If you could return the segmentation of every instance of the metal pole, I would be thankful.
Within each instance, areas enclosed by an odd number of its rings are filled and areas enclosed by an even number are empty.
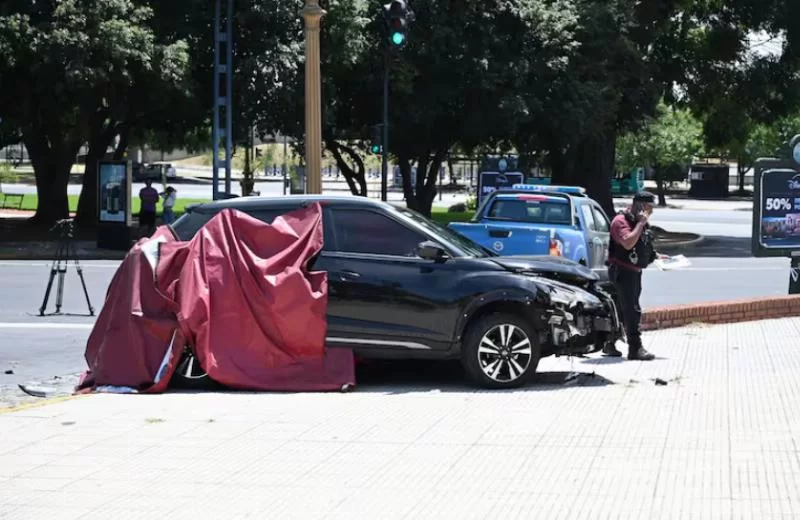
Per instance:
[[[321,165],[322,154],[321,117],[320,41],[320,19],[326,13],[319,5],[319,0],[307,0],[302,12],[305,22],[305,111],[306,159],[305,163],[306,185],[306,193],[317,194],[322,194]]]
[[[388,188],[387,184],[388,178],[388,161],[389,139],[389,52],[387,48],[384,54],[384,74],[383,97],[383,123],[382,128],[383,132],[382,139],[382,160],[381,183],[381,200],[385,202],[388,197]]]
[[[287,181],[287,138],[284,134],[283,139],[283,164],[282,168],[283,186],[283,194],[286,195]]]
[[[232,125],[232,118],[233,106],[232,101],[233,51],[233,31],[232,27],[233,17],[233,8],[234,0],[227,0],[227,10],[226,31],[227,35],[226,54],[226,113],[226,160],[225,169],[226,173],[225,184],[225,192],[231,194],[231,181],[232,139],[233,128]]]
[[[219,167],[218,169],[219,153],[219,106],[218,101],[220,93],[219,90],[219,34],[221,10],[221,0],[215,0],[214,15],[214,25],[213,29],[214,33],[213,76],[214,80],[213,91],[213,110],[212,133],[212,200],[218,199]]]

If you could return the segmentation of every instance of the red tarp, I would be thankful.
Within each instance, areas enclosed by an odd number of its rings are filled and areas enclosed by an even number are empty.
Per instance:
[[[323,242],[322,211],[318,204],[278,217],[270,226],[237,210],[224,210],[210,220],[189,243],[177,241],[167,227],[159,228],[152,238],[140,241],[126,257],[111,282],[106,301],[87,343],[86,358],[89,368],[83,387],[131,387],[148,394],[165,390],[185,344],[191,345],[200,363],[211,378],[231,388],[254,390],[336,390],[355,383],[353,356],[349,349],[325,349],[327,294],[327,273],[307,271],[307,262],[321,251]]]

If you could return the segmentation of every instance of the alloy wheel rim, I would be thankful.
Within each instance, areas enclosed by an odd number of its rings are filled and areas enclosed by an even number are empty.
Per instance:
[[[201,379],[207,377],[207,373],[204,371],[194,355],[190,353],[183,360],[176,369],[176,372],[186,379]]]
[[[493,327],[483,335],[480,341],[477,354],[480,367],[484,374],[494,381],[504,383],[513,382],[526,373],[531,362],[532,354],[532,346],[530,338],[521,328],[510,324],[502,324]]]

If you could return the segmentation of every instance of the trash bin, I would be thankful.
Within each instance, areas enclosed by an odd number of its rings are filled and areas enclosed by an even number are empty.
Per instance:
[[[730,171],[729,166],[725,164],[714,164],[712,165],[692,165],[690,172],[690,187],[688,195],[692,198],[709,198],[716,199],[727,198],[729,195]]]

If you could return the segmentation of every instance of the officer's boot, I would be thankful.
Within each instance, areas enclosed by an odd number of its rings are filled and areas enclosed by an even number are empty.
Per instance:
[[[629,348],[628,359],[631,360],[649,361],[655,359],[655,355],[647,351],[642,345],[640,337],[629,337],[629,341],[628,344]]]

